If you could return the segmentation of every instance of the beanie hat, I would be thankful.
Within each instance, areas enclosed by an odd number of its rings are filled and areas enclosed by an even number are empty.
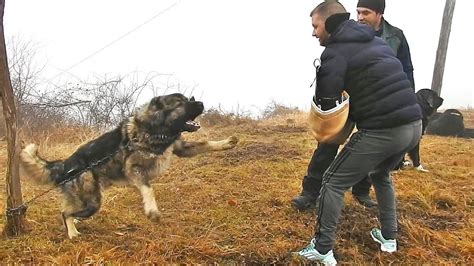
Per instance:
[[[378,13],[384,14],[385,4],[385,0],[359,0],[357,6],[358,7],[362,7],[370,9]]]

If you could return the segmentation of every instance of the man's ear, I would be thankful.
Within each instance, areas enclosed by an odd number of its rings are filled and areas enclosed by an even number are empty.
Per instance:
[[[339,14],[335,14],[328,17],[325,22],[325,28],[328,33],[331,34],[334,32],[341,23],[347,20],[349,20],[350,14],[351,13],[337,13]]]

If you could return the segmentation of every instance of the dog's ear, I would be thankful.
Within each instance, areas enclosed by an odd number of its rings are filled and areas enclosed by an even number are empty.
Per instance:
[[[438,108],[443,104],[444,100],[443,98],[436,96],[438,97],[435,97],[434,101],[434,105],[436,109]]]
[[[434,96],[433,94],[433,96],[428,98],[427,101],[427,102],[431,108],[435,109],[439,108],[442,104],[444,100],[444,99],[438,96]]]
[[[161,101],[161,96],[157,96],[159,97],[155,97],[150,101],[149,106],[149,108],[153,108],[157,110],[163,109],[163,103]]]
[[[193,95],[189,100],[190,101],[195,101],[195,99]]]

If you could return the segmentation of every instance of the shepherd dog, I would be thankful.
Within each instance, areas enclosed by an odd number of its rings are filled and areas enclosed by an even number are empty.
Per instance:
[[[444,99],[438,96],[436,92],[430,89],[424,89],[420,90],[416,92],[417,101],[421,109],[422,113],[422,134],[424,134],[429,122],[430,118],[435,114],[437,109],[442,105]],[[420,154],[420,141],[412,150],[408,151],[408,155],[412,161],[413,167],[417,170],[424,172],[428,172],[421,163]],[[400,163],[398,167],[399,169],[403,168],[410,163],[404,159]]]
[[[173,155],[180,157],[190,157],[203,153],[213,151],[220,151],[234,148],[239,140],[234,136],[218,141],[210,141],[188,142],[181,138],[182,132],[196,132],[200,127],[199,123],[194,121],[204,110],[203,103],[192,98],[188,99],[183,94],[177,93],[155,97],[147,104],[137,110],[114,129],[79,147],[74,153],[64,160],[48,161],[39,156],[36,144],[30,144],[25,147],[20,154],[22,174],[39,183],[60,188],[62,196],[62,217],[69,239],[80,235],[74,223],[75,219],[89,218],[97,212],[101,206],[102,196],[101,191],[112,185],[130,185],[136,187],[142,196],[145,214],[153,221],[159,221],[161,215],[150,182],[168,169]]]

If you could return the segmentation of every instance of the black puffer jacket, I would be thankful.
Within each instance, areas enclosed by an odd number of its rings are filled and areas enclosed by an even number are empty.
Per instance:
[[[358,23],[352,20],[348,20],[341,23],[330,36],[321,58],[322,63],[318,75],[316,101],[325,98],[337,98],[344,89],[350,94],[350,117],[357,125],[359,129],[368,128],[366,129],[389,128],[396,127],[422,118],[421,111],[409,82],[400,62],[396,57],[392,49],[381,39],[375,36],[375,31],[369,27]]]

